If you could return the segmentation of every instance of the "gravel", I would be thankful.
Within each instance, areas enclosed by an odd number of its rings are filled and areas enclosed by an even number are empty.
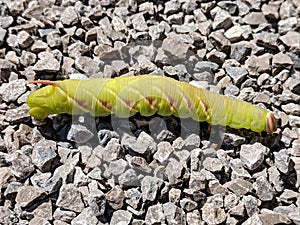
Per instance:
[[[0,2],[0,224],[46,225],[113,224],[201,224],[300,224],[300,61],[299,0],[284,1],[187,1],[179,0],[157,1],[111,1],[97,0],[75,1],[31,1],[15,0]],[[276,132],[271,135],[255,133],[245,129],[226,129],[175,117],[144,117],[137,115],[129,119],[112,117],[92,118],[86,115],[75,116],[63,115],[51,116],[40,122],[29,116],[26,101],[28,94],[40,87],[26,83],[40,79],[58,80],[67,79],[85,79],[99,77],[131,76],[146,73],[166,76],[264,107],[273,112],[280,121]],[[237,107],[233,116],[248,114]]]

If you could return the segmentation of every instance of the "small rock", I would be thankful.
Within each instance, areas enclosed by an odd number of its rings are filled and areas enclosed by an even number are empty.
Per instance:
[[[224,209],[218,207],[211,203],[205,203],[203,207],[202,208],[202,217],[205,222],[209,225],[218,224],[220,224],[225,221],[227,216],[226,215]]]
[[[61,40],[60,33],[57,31],[53,31],[49,33],[46,37],[47,43],[49,47],[54,48],[58,48],[61,44],[62,43]]]
[[[230,58],[235,59],[239,62],[244,62],[246,59],[251,50],[250,46],[247,45],[247,42],[246,42],[240,41],[242,42],[235,43],[231,45],[230,56]]]
[[[270,96],[268,94],[264,93],[259,93],[254,97],[253,102],[254,103],[262,103],[269,104],[270,102]]]
[[[279,199],[283,202],[288,204],[292,204],[297,198],[299,194],[299,193],[296,192],[289,189],[285,189],[281,195],[280,194]]]
[[[231,46],[231,44],[229,40],[225,37],[223,32],[221,31],[214,31],[209,35],[209,39],[214,47],[219,51],[223,52],[227,54],[229,53]]]
[[[61,208],[57,208],[54,213],[53,215],[54,219],[63,221],[67,223],[68,224],[70,224],[73,218],[74,219],[76,217],[76,213],[72,211],[66,210],[62,210]]]
[[[137,188],[132,188],[125,191],[125,202],[129,205],[135,209],[137,209],[139,206],[141,202],[142,194]]]
[[[18,79],[7,83],[3,83],[0,88],[0,92],[2,100],[6,102],[12,102],[17,100],[22,94],[26,92],[26,81],[23,79]]]
[[[195,134],[192,134],[188,136],[184,141],[184,148],[188,150],[192,150],[199,147],[200,146],[200,142],[201,140],[199,136]]]
[[[144,31],[148,30],[148,27],[144,17],[142,13],[136,13],[138,14],[134,14],[131,18],[131,21],[134,29],[138,31]]]
[[[240,157],[240,158],[245,166],[250,170],[254,170],[260,166],[263,162],[264,158],[264,152],[265,154],[268,150],[267,147],[266,147],[259,143],[256,143],[252,145],[245,144],[241,146]]]
[[[279,192],[283,191],[284,187],[284,184],[280,176],[280,173],[275,166],[271,166],[273,167],[268,168],[268,174],[270,183],[271,183],[277,192]]]
[[[169,53],[170,54],[174,57],[180,59],[186,58],[190,44],[185,41],[182,37],[182,35],[178,35],[177,34],[173,35],[170,35],[166,38],[163,40],[162,47],[165,53]]]
[[[224,62],[227,56],[225,53],[218,51],[215,49],[212,50],[212,51],[207,54],[207,59],[212,62],[214,62],[220,65],[222,65]]]
[[[243,21],[247,24],[256,26],[257,24],[257,26],[264,23],[267,23],[267,21],[263,14],[264,13],[258,12],[250,12],[250,13],[246,15],[243,19]]]
[[[28,105],[24,104],[16,108],[6,110],[5,117],[6,121],[13,123],[19,123],[21,121],[28,120],[30,117],[29,113],[29,109]]]
[[[214,30],[225,29],[225,30],[229,28],[232,24],[232,20],[231,16],[227,11],[223,10],[219,10],[216,14],[213,21],[212,26]]]
[[[70,6],[66,8],[62,14],[61,18],[60,19],[62,23],[69,26],[77,24],[79,21],[79,16],[77,11],[75,7],[71,6]]]
[[[294,93],[300,95],[300,77],[295,77],[291,79],[289,83],[289,89]]]
[[[254,215],[250,217],[243,223],[241,224],[244,225],[252,225],[254,224],[259,225],[263,225],[263,224],[259,217],[257,213],[254,214]]]
[[[168,180],[171,186],[172,185],[176,185],[182,183],[182,177],[184,173],[184,167],[177,161],[173,159],[174,160],[170,160],[166,167],[165,172],[167,174]]]
[[[37,61],[33,68],[35,70],[33,71],[46,73],[48,72],[50,73],[53,72],[58,72],[60,69],[60,65],[58,61],[52,54],[48,53],[47,52],[46,56]]]
[[[123,174],[122,174],[118,177],[118,181],[120,185],[125,186],[135,186],[139,185],[138,176],[138,175],[135,170],[131,169],[126,170]]]
[[[300,33],[295,31],[290,31],[288,32],[284,35],[280,37],[280,39],[286,46],[290,47],[294,47],[299,48],[300,46]]]
[[[263,224],[290,224],[291,222],[291,220],[287,217],[289,216],[282,213],[278,213],[268,209],[262,209],[260,214],[258,215]]]
[[[70,183],[71,184],[65,184],[61,186],[57,200],[56,205],[65,209],[70,210],[76,212],[81,212],[83,211],[85,206],[83,201],[81,192],[78,189],[75,185]]]
[[[50,170],[53,162],[57,155],[56,152],[57,149],[56,144],[54,141],[48,140],[41,140],[34,146],[32,154],[32,160],[33,164],[39,168],[42,172],[46,172]]]
[[[115,210],[111,218],[110,224],[113,225],[126,225],[130,224],[131,218],[132,218],[132,214],[130,212],[123,210],[117,210],[116,212]]]
[[[145,176],[142,181],[141,183],[141,187],[143,200],[144,202],[149,200],[150,201],[154,201],[156,198],[158,193],[161,189],[164,182],[163,180],[155,177]]]
[[[200,214],[198,210],[194,210],[193,212],[188,212],[186,217],[187,217],[186,219],[188,224],[191,225],[203,225],[205,224],[203,220],[201,218]]]
[[[34,166],[31,161],[30,157],[23,153],[19,150],[17,150],[12,153],[7,155],[5,160],[11,164],[12,173],[16,176],[22,179],[24,179],[31,175],[34,171]]]
[[[299,104],[291,103],[287,103],[289,104],[283,105],[281,106],[284,112],[288,113],[286,114],[300,115],[300,106]]]
[[[33,39],[29,33],[23,30],[19,32],[17,36],[17,41],[21,48],[26,48],[30,46],[33,42]]]
[[[124,192],[121,188],[120,186],[114,186],[110,191],[106,193],[105,197],[111,207],[116,210],[121,209],[124,203],[124,200],[125,196]]]
[[[244,34],[244,29],[240,26],[236,25],[232,27],[227,30],[224,34],[226,38],[230,41],[239,41],[242,37],[243,32]]]
[[[34,218],[30,220],[29,225],[51,225],[51,223],[45,219],[41,217],[34,217]]]
[[[248,74],[248,72],[245,68],[237,67],[226,67],[225,69],[227,74],[233,79],[234,84],[239,85],[245,78]]]
[[[259,207],[258,209],[259,203],[259,201],[254,197],[250,195],[246,195],[248,196],[243,196],[242,201],[243,202],[248,216],[250,217],[259,212]]]
[[[174,204],[172,203],[168,202],[164,204],[163,205],[163,210],[166,220],[168,224],[186,224],[185,218],[185,214],[182,208],[180,208]]]
[[[80,56],[75,58],[75,68],[79,70],[81,72],[90,76],[92,74],[94,74],[98,72],[99,70],[99,66],[96,61],[92,59],[89,57],[84,56]]]
[[[273,56],[272,65],[275,67],[285,67],[289,66],[293,64],[293,62],[289,56],[281,52],[279,53],[278,53]]]
[[[147,210],[146,214],[145,219],[146,224],[152,225],[157,224],[161,224],[165,222],[165,216],[163,212],[163,208],[161,204],[159,202],[158,204],[150,206]]]
[[[88,141],[94,137],[94,134],[84,126],[79,124],[72,124],[67,136],[67,140],[73,141],[80,144]]]
[[[161,163],[162,163],[167,160],[172,153],[173,153],[174,149],[169,142],[164,141],[160,142],[157,146],[157,150],[155,154],[154,153],[153,158],[157,160]]]
[[[268,181],[266,177],[262,176],[261,176],[256,179],[257,191],[257,196],[258,196],[260,200],[265,201],[271,201],[273,199],[274,195],[274,190],[270,183]]]
[[[81,225],[85,224],[94,225],[99,225],[99,221],[96,216],[95,216],[93,211],[89,208],[85,208],[81,210],[79,215],[72,220],[71,223],[73,225]]]
[[[218,172],[222,171],[223,167],[223,164],[220,159],[209,157],[208,157],[204,159],[203,164],[204,168],[209,171],[214,172]]]
[[[275,164],[276,168],[281,172],[287,175],[292,168],[292,163],[290,159],[289,154],[287,149],[283,149],[281,150],[272,154],[274,154]]]
[[[253,188],[251,183],[245,180],[243,180],[239,178],[232,180],[224,184],[224,186],[233,192],[238,196],[243,196],[252,190],[252,188]]]
[[[180,207],[186,211],[189,212],[193,210],[197,207],[197,203],[194,201],[188,198],[182,198],[180,201]]]
[[[256,34],[254,34],[254,39],[258,46],[259,45],[266,47],[264,48],[277,49],[278,47],[278,43],[279,35],[263,31],[263,32]]]
[[[17,194],[16,198],[16,202],[22,207],[27,207],[29,206],[37,200],[44,196],[45,194],[45,193],[42,188],[31,186],[26,186],[28,185],[21,187]]]

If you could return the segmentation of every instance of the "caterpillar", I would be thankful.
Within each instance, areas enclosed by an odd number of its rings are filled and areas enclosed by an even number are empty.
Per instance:
[[[88,113],[94,116],[105,116],[113,114],[119,117],[128,117],[132,116],[138,112],[143,116],[150,116],[156,113],[162,116],[168,116],[173,115],[180,118],[185,118],[190,117],[197,121],[206,121],[212,125],[218,125],[227,126],[237,129],[243,128],[250,129],[255,132],[262,132],[273,133],[276,129],[276,120],[273,114],[267,110],[244,101],[231,98],[193,86],[185,82],[181,82],[169,77],[149,75],[141,75],[137,76],[123,76],[115,78],[97,78],[86,80],[68,80],[58,81],[40,80],[29,82],[35,84],[41,84],[48,85],[33,92],[28,96],[27,103],[30,108],[29,114],[37,119],[43,119],[52,114],[57,114],[66,113],[72,115],[76,115],[84,113]]]

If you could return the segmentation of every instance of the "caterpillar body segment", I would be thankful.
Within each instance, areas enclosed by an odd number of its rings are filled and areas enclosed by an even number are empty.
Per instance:
[[[198,121],[206,121],[213,125],[217,124],[238,129],[243,128],[250,129],[256,132],[266,131],[270,134],[276,130],[276,121],[273,114],[262,108],[240,100],[229,98],[225,96],[198,88],[184,82],[180,82],[168,77],[148,75],[142,75],[138,76],[125,76],[114,78],[98,78],[87,80],[42,81],[34,81],[30,83],[45,84],[48,85],[35,91],[28,96],[27,103],[30,108],[29,114],[37,119],[43,119],[52,114],[56,114],[67,113],[73,115],[85,113],[89,113],[94,116],[106,116],[110,114],[114,114],[119,117],[130,117],[138,112],[144,116],[150,116],[156,113],[162,116],[166,116],[173,115],[182,118],[190,117]]]

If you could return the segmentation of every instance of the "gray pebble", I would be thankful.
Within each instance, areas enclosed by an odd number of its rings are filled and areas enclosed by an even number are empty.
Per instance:
[[[273,199],[274,195],[274,190],[270,183],[268,181],[266,177],[262,176],[261,176],[256,179],[257,191],[257,196],[258,196],[260,200],[265,201],[271,201]]]
[[[96,216],[95,216],[93,211],[89,208],[83,208],[79,215],[74,218],[71,222],[72,225],[80,225],[85,223],[91,225],[99,225],[99,221]]]
[[[168,202],[163,204],[163,210],[166,220],[168,224],[184,224],[186,223],[185,214],[182,208],[180,208],[174,204],[170,202]]]
[[[161,190],[164,182],[162,179],[154,177],[149,176],[145,176],[142,181],[141,184],[141,188],[143,200],[144,202],[149,201],[154,201],[157,197],[158,194]]]
[[[160,142],[157,146],[157,150],[153,156],[153,158],[157,160],[161,163],[165,162],[173,152],[174,150],[174,149],[169,142],[163,141],[164,142]]]
[[[59,195],[56,202],[57,206],[62,207],[62,208],[76,212],[82,212],[84,209],[84,203],[82,198],[81,193],[75,186],[74,184],[65,184],[60,188]]]
[[[130,212],[123,210],[118,210],[114,212],[111,218],[110,224],[113,225],[118,225],[123,224],[121,225],[126,225],[130,224],[131,218],[132,218],[132,214]]]
[[[300,95],[300,77],[295,77],[291,79],[289,83],[289,89],[294,93]]]
[[[120,185],[125,186],[137,186],[139,185],[138,176],[138,175],[135,170],[131,169],[126,170],[123,174],[122,174],[118,177],[118,181]]]
[[[148,208],[146,213],[145,220],[146,224],[152,225],[157,224],[164,223],[165,219],[165,216],[163,212],[163,208],[161,204],[159,203],[155,205],[152,205]]]
[[[17,36],[17,41],[21,48],[26,48],[30,46],[33,42],[33,39],[29,33],[25,31],[20,31]]]
[[[259,25],[265,23],[267,23],[267,21],[264,16],[261,12],[252,12],[248,14],[243,18],[243,19],[246,24],[253,25]]]
[[[32,160],[33,164],[39,168],[42,172],[46,172],[50,170],[53,162],[57,155],[56,152],[57,149],[56,144],[54,141],[46,140],[41,140],[34,146],[32,154]]]
[[[290,31],[288,32],[284,35],[280,37],[280,39],[283,43],[289,47],[298,47],[299,49],[300,45],[300,33],[295,31]]]
[[[214,30],[223,29],[227,30],[232,24],[232,20],[231,16],[227,11],[223,10],[219,10],[216,14],[213,21],[212,26]]]
[[[243,202],[248,216],[250,217],[254,215],[259,212],[259,207],[258,209],[259,204],[259,200],[254,197],[255,196],[248,195],[247,196],[243,196],[242,201]]]
[[[19,80],[15,80],[8,83],[3,83],[0,88],[1,99],[7,102],[12,102],[17,100],[22,94],[26,92],[26,81],[23,79],[17,79]]]
[[[240,153],[240,158],[246,167],[250,170],[254,170],[260,166],[263,162],[264,158],[264,155],[267,151],[267,147],[266,147],[259,143],[252,144],[254,145],[246,144],[242,145]]]
[[[248,74],[248,72],[245,68],[239,67],[226,67],[225,70],[228,75],[233,79],[234,84],[239,85],[245,78]]]
[[[94,137],[94,134],[84,126],[79,124],[72,124],[67,136],[67,139],[71,141],[73,141],[80,144],[83,143],[87,142],[92,138]]]
[[[114,209],[121,209],[123,205],[123,202],[125,197],[124,192],[121,188],[120,186],[114,186],[110,191],[106,193],[106,199],[111,207]]]
[[[22,207],[27,207],[31,205],[35,201],[43,197],[44,197],[45,193],[41,188],[27,185],[22,187],[21,187],[16,196],[16,202]]]
[[[60,66],[59,61],[55,58],[53,54],[49,53],[46,53],[41,57],[33,67],[34,71],[39,72],[57,72],[60,70]]]
[[[61,18],[60,19],[63,24],[69,26],[76,24],[79,22],[79,16],[77,11],[74,6],[70,6],[66,8],[62,14]]]
[[[202,217],[205,222],[210,225],[217,224],[219,224],[225,221],[226,219],[226,214],[223,208],[218,207],[211,203],[205,203],[203,207],[202,208]]]
[[[53,31],[49,33],[46,37],[47,43],[49,47],[53,48],[57,48],[61,45],[61,41],[60,34],[58,31]],[[45,44],[40,43],[43,45]]]
[[[286,112],[288,114],[292,114],[297,116],[300,115],[300,105],[298,104],[293,103],[289,103],[281,106],[284,112]]]
[[[97,62],[89,57],[84,56],[80,56],[75,58],[75,68],[79,71],[83,73],[88,75],[89,76],[98,72],[99,70],[99,66]]]
[[[248,181],[238,178],[233,180],[232,180],[224,184],[224,186],[230,190],[235,194],[238,196],[243,196],[249,192],[253,189],[252,185],[253,184]]]
[[[247,42],[241,41],[242,42],[238,42],[231,45],[230,58],[236,59],[236,60],[240,62],[244,62],[246,59],[248,55],[251,50],[251,49],[247,44]]]
[[[292,168],[292,163],[290,159],[289,154],[287,149],[283,149],[281,150],[272,154],[274,154],[275,164],[276,168],[281,172],[285,174],[289,174],[288,173]]]

